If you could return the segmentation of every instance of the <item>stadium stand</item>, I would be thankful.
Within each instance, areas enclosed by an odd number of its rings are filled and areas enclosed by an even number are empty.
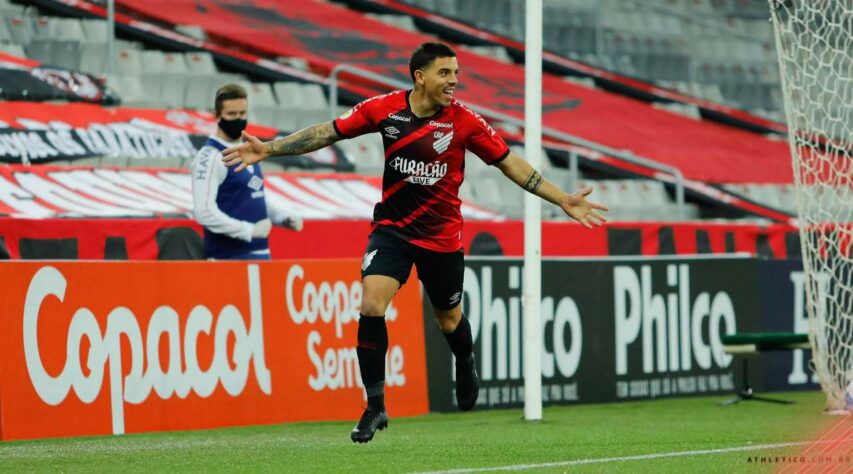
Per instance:
[[[774,48],[772,28],[768,20],[767,2],[763,0],[658,0],[648,1],[626,0],[545,0],[543,17],[544,45],[550,50],[604,69],[651,81],[661,86],[716,102],[726,103],[774,120],[783,121],[778,69]],[[406,3],[424,8],[518,40],[523,40],[524,27],[523,0],[438,0],[401,0]]]
[[[51,65],[102,76],[122,98],[124,105],[165,109],[182,109],[207,110],[213,89],[223,82],[238,82],[249,88],[252,94],[251,111],[254,121],[283,130],[294,130],[327,118],[329,104],[321,85],[296,82],[251,82],[248,75],[221,68],[210,52],[200,51],[179,52],[158,50],[154,45],[119,39],[116,53],[114,74],[106,74],[105,51],[106,23],[101,20],[43,16],[34,6],[25,7],[3,0],[4,27],[0,32],[4,47]],[[587,176],[585,182],[593,183],[602,199],[612,203],[614,220],[678,220],[673,200],[661,182],[645,180],[590,180]],[[470,172],[463,192],[473,203],[496,210],[506,216],[516,219],[523,214],[522,201],[500,176]],[[593,18],[591,7],[602,9],[593,2],[562,2],[556,7],[549,2],[547,19],[563,25],[547,31],[559,31],[569,43],[583,49],[598,46],[583,43],[598,38],[572,29],[582,20]],[[373,175],[381,173],[383,160],[381,144],[376,136],[341,142],[341,148],[352,156],[359,156],[354,162],[359,173]],[[724,99],[719,84],[679,83],[677,69],[684,66],[671,58],[659,61],[644,49],[646,70],[664,71],[679,89],[699,95],[710,88],[712,99]],[[794,209],[790,200],[781,205],[777,202],[781,187],[774,184],[763,184],[773,191],[761,193],[743,185],[727,184],[721,188],[753,202],[789,213]],[[465,3],[465,7],[455,7],[455,2],[408,2],[464,18],[471,13],[474,3],[484,8],[480,2]],[[608,19],[595,27],[605,26],[615,31],[631,31],[630,24],[638,25],[636,9],[624,18]],[[375,19],[416,34],[418,30],[410,18],[397,15],[373,15]],[[480,58],[485,54],[509,64],[511,58],[502,48],[465,47]],[[503,2],[490,14],[498,18],[511,18],[507,13],[519,8],[519,2]],[[698,204],[688,204],[686,219],[721,216],[718,212],[704,213]],[[175,31],[184,31],[197,38],[205,38],[203,27],[189,25],[175,25]],[[567,170],[559,167],[547,170],[549,175],[568,182]],[[492,25],[503,25],[492,29],[507,33],[519,32],[516,26],[496,21]],[[635,203],[640,201],[657,203],[652,211],[639,209]],[[546,207],[545,218],[564,218]],[[292,62],[312,64],[311,57],[298,57]],[[626,8],[629,2],[620,2],[614,11]],[[512,199],[495,199],[500,196],[516,196]],[[568,57],[575,57],[576,51],[567,51]],[[139,6],[136,2],[124,1],[126,5]],[[666,28],[677,29],[671,20]],[[577,11],[588,12],[583,15],[568,14]],[[641,56],[640,51],[632,51],[631,56]],[[770,149],[776,145],[772,142],[764,142]],[[652,24],[667,23],[657,18]],[[593,177],[608,177],[592,172]],[[622,199],[629,194],[636,199]],[[283,54],[285,59],[296,56]]]

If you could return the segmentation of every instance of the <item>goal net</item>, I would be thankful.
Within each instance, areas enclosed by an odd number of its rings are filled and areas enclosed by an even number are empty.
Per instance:
[[[774,24],[782,83],[782,87],[798,200],[798,217],[806,281],[806,298],[813,366],[827,398],[829,411],[845,410],[845,392],[853,377],[853,254],[851,250],[853,213],[853,0],[769,0]]]

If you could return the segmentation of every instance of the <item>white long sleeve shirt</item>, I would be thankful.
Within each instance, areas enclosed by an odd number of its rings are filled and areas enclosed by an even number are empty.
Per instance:
[[[198,151],[191,164],[190,168],[192,188],[194,217],[197,222],[211,232],[224,235],[247,242],[251,242],[255,222],[240,219],[236,216],[229,215],[219,207],[217,203],[220,187],[225,181],[228,176],[228,169],[222,161],[222,152],[215,146],[205,145]],[[265,204],[268,216],[274,224],[279,225],[286,220],[290,213],[285,209],[274,205],[269,201],[265,199]],[[212,135],[209,140],[213,140],[223,149],[240,143],[226,141]],[[250,165],[242,172],[256,174],[256,165]],[[257,192],[261,192],[260,198],[264,200],[262,183],[259,183]]]

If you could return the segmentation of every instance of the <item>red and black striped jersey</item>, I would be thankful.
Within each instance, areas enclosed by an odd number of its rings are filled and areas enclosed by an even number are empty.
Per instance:
[[[458,192],[464,177],[464,164],[465,150],[470,150],[486,163],[492,165],[499,162],[509,154],[509,147],[483,118],[455,99],[431,117],[418,118],[410,109],[408,98],[411,91],[398,91],[365,100],[333,121],[336,132],[345,139],[372,132],[381,132],[385,150],[382,199],[374,209],[373,226],[389,230],[415,245],[432,250],[446,252],[459,250],[461,246],[462,217]]]

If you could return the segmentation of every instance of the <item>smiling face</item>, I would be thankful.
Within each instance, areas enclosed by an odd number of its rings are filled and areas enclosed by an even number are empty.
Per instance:
[[[423,68],[416,71],[415,78],[417,85],[423,87],[424,95],[433,105],[444,107],[449,106],[457,85],[459,71],[457,57],[437,57]]]

